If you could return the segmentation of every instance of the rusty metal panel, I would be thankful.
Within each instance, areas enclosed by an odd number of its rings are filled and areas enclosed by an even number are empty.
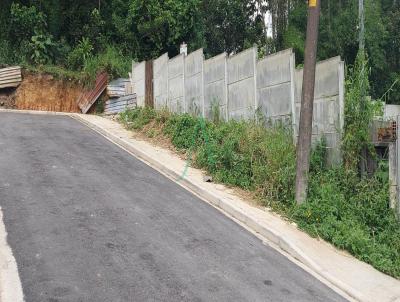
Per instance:
[[[108,77],[107,73],[102,73],[97,76],[94,88],[83,93],[81,95],[77,101],[77,103],[82,112],[83,113],[87,113],[92,106],[105,90],[107,87],[108,81]]]
[[[0,89],[3,88],[7,88],[18,87],[20,84],[22,80],[21,69],[21,67],[17,66],[13,67],[12,67],[0,69]]]

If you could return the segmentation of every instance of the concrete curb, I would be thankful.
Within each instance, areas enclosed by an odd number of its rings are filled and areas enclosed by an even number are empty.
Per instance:
[[[0,113],[19,113],[24,114],[43,115],[53,115],[66,116],[70,116],[71,114],[72,113],[62,112],[43,111],[35,110],[30,110],[4,109],[0,109]],[[78,114],[77,112],[76,114]]]
[[[294,258],[302,263],[312,271],[330,284],[346,294],[351,298],[357,301],[365,301],[366,299],[362,294],[333,276],[328,272],[324,270],[310,258],[298,247],[277,230],[267,228],[258,222],[255,218],[248,215],[233,205],[227,200],[225,200],[211,193],[203,188],[192,182],[186,178],[182,179],[180,174],[168,168],[160,162],[147,155],[130,143],[125,141],[112,133],[88,121],[77,114],[71,114],[70,116],[79,121],[121,147],[132,153],[137,157],[151,166],[156,169],[176,180],[180,179],[179,183],[190,190],[194,192],[214,206],[220,209],[263,237],[270,241],[282,250]]]

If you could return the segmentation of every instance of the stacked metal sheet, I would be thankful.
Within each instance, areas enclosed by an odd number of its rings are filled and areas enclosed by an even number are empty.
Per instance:
[[[107,87],[107,93],[110,98],[113,98],[125,96],[127,93],[127,89],[129,89],[130,81],[129,79],[120,78],[110,82]]]
[[[17,66],[13,67],[12,67],[0,69],[0,89],[5,88],[9,88],[18,87],[20,84],[22,80],[21,69],[21,67]]]
[[[107,115],[116,114],[120,113],[128,109],[136,107],[136,96],[135,94],[131,94],[118,98],[113,98],[106,101],[104,114],[105,113]]]

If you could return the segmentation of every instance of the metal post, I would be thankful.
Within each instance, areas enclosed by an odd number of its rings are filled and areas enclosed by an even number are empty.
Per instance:
[[[320,0],[309,0],[308,10],[307,33],[306,38],[305,55],[303,76],[302,95],[300,116],[299,129],[299,136],[297,146],[296,184],[296,201],[300,204],[306,200],[307,194],[311,147],[314,93],[315,79],[316,59],[318,36],[318,32],[320,9]]]

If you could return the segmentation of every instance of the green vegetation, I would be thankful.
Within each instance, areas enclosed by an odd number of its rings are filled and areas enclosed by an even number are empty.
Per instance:
[[[127,111],[121,118],[130,127],[144,132],[150,137],[165,136],[180,151],[192,156],[194,165],[208,171],[218,181],[253,192],[264,205],[271,207],[298,223],[300,227],[314,236],[319,236],[348,251],[379,269],[396,277],[400,278],[400,236],[399,225],[388,205],[388,181],[383,168],[367,179],[358,174],[365,152],[370,149],[368,128],[376,107],[360,96],[371,95],[372,99],[378,99],[383,95],[386,102],[400,105],[400,1],[386,0],[365,0],[366,30],[365,53],[358,54],[358,2],[353,0],[325,0],[322,5],[318,51],[319,61],[339,54],[350,67],[346,79],[345,127],[342,144],[345,159],[343,167],[325,168],[323,142],[314,150],[308,201],[299,207],[294,202],[295,154],[291,131],[282,125],[266,129],[259,123],[239,121],[222,122],[215,118],[212,123],[189,115],[173,115],[148,109]],[[187,42],[190,50],[202,47],[207,58],[223,52],[234,53],[257,44],[260,56],[291,47],[295,50],[297,63],[303,64],[306,24],[307,0],[277,0],[271,1],[249,0],[109,0],[95,1],[49,0],[33,1],[1,0],[0,6],[0,44],[0,67],[4,65],[19,64],[31,71],[49,73],[58,78],[78,81],[85,84],[91,84],[99,72],[106,71],[114,77],[127,77],[133,61],[152,59],[166,52],[172,57],[178,53],[181,42]],[[272,18],[271,36],[267,35],[266,17],[268,12]]]
[[[270,207],[297,223],[299,227],[311,235],[320,237],[343,249],[380,270],[400,279],[400,225],[389,205],[389,195],[387,171],[380,170],[372,178],[360,178],[353,170],[342,167],[327,168],[325,164],[325,150],[323,140],[315,149],[312,156],[310,189],[307,202],[298,207],[294,201],[295,159],[295,147],[293,143],[291,130],[281,124],[269,129],[255,122],[235,121],[224,122],[218,121],[212,122],[187,114],[171,114],[165,111],[158,112],[148,108],[125,111],[119,118],[128,128],[140,131],[149,137],[167,137],[177,150],[190,156],[193,165],[210,173],[216,181],[241,188],[252,192],[262,205]]]
[[[62,0],[1,0],[0,7],[0,65],[7,64],[44,65],[56,65],[61,68],[85,73],[84,68],[88,59],[106,52],[109,46],[116,50],[113,54],[126,61],[132,60],[137,61],[152,59],[166,52],[172,57],[179,53],[179,46],[183,41],[189,44],[189,51],[203,47],[207,58],[223,52],[234,53],[257,44],[261,56],[267,54],[291,47],[296,51],[296,63],[303,64],[305,35],[307,12],[306,0],[276,0],[272,1],[250,0],[102,0],[86,0],[82,1]],[[366,56],[369,60],[371,85],[370,93],[373,99],[377,99],[389,90],[386,101],[390,103],[400,103],[400,81],[392,87],[400,75],[400,2],[391,0],[365,0]],[[339,55],[350,65],[355,64],[358,48],[358,3],[354,0],[327,0],[322,2],[318,55],[319,60]],[[118,76],[128,77],[124,69],[118,69]],[[267,25],[265,21],[270,14],[272,23]]]

